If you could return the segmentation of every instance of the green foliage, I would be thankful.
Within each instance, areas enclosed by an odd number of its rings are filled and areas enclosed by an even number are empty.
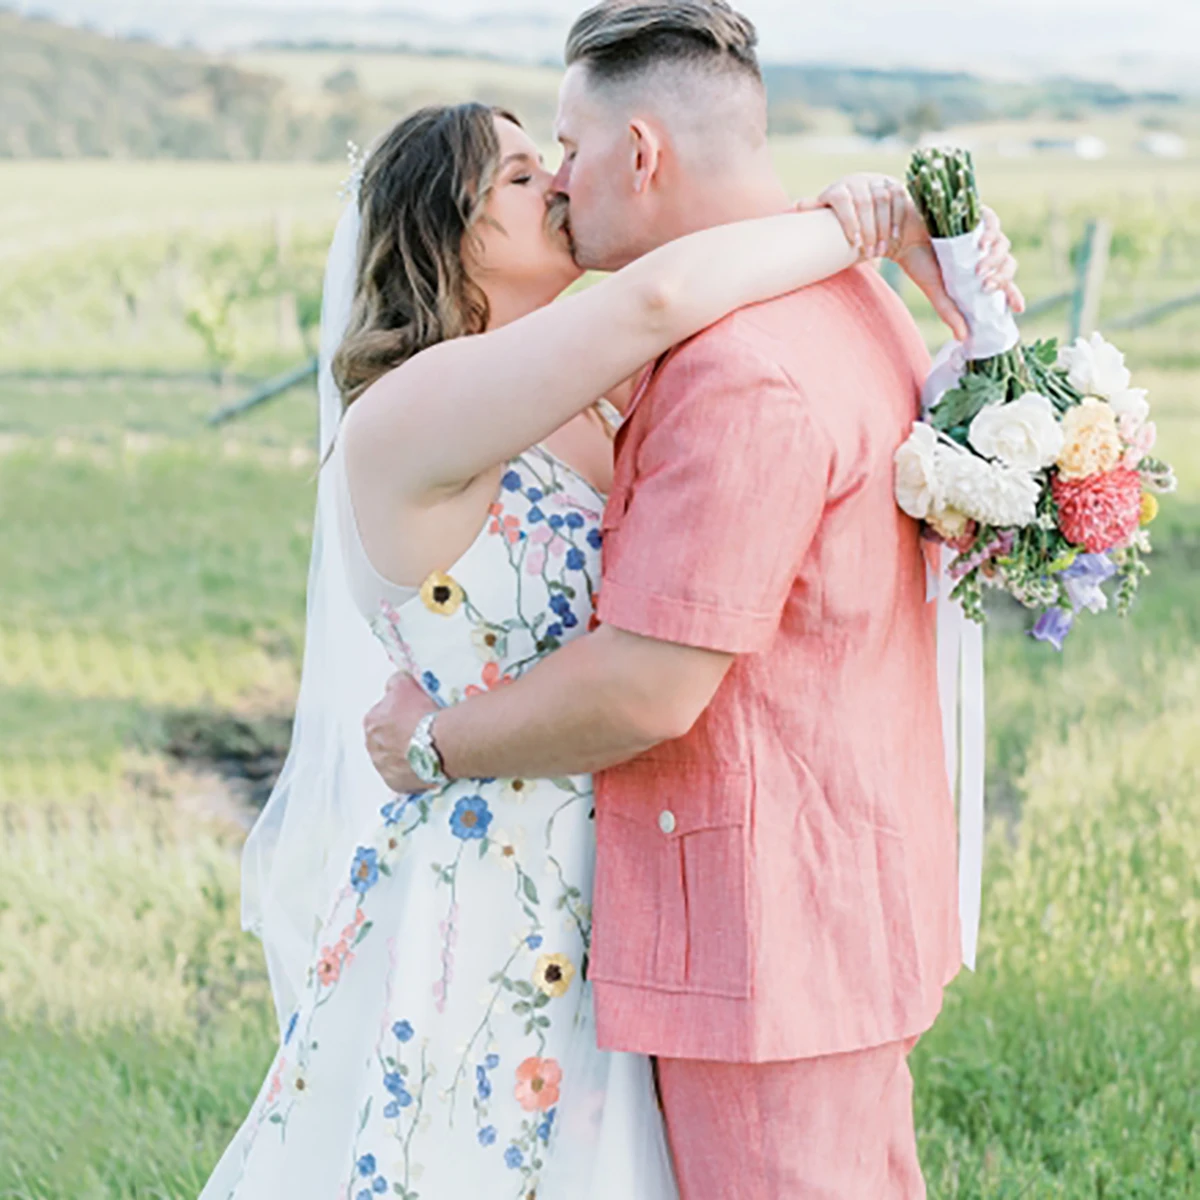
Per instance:
[[[210,381],[160,377],[203,349],[185,326],[178,277],[203,281],[211,268],[239,290],[229,318],[241,337],[234,366],[260,366],[279,353],[267,331],[279,290],[316,291],[328,221],[293,236],[290,264],[309,284],[276,274],[273,231],[196,230],[134,239],[99,242],[21,266],[0,300],[22,333],[0,345],[0,365],[29,366],[26,345],[46,326],[39,365],[77,374],[87,363],[88,339],[119,336],[119,362],[137,354],[160,378],[0,377],[0,850],[0,1195],[20,1200],[182,1200],[195,1195],[249,1107],[272,1053],[275,1030],[258,943],[238,930],[238,844],[253,810],[215,774],[224,758],[258,762],[278,753],[297,682],[313,492],[313,396],[304,388],[216,433],[202,423],[220,397]],[[1178,469],[1181,487],[1156,524],[1155,572],[1127,623],[1111,615],[1080,624],[1061,657],[1027,639],[1015,604],[997,608],[989,633],[989,842],[980,971],[961,977],[913,1057],[921,1154],[934,1200],[1094,1199],[1173,1200],[1200,1194],[1200,757],[1200,610],[1194,601],[1200,550],[1200,371],[1176,369],[1194,329],[1187,314],[1132,341],[1139,384],[1150,388],[1163,453]],[[1130,304],[1163,281],[1145,271],[1111,300]],[[1054,280],[1048,237],[1028,266],[1045,287]],[[1031,203],[1030,228],[1046,228],[1046,213]],[[310,177],[328,208],[331,179]],[[188,187],[212,188],[208,167]]]

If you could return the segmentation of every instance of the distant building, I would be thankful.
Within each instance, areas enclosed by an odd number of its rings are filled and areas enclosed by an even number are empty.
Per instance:
[[[1138,146],[1139,151],[1160,158],[1181,159],[1187,156],[1187,141],[1178,134],[1170,132],[1156,132],[1147,135],[1139,141]]]
[[[1058,153],[1069,154],[1084,160],[1097,160],[1105,158],[1108,153],[1108,145],[1102,138],[1092,135],[1070,138],[1037,138],[1032,141],[1032,150],[1042,153]]]

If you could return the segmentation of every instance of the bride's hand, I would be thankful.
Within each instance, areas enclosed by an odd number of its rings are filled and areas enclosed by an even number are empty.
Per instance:
[[[929,233],[914,203],[900,182],[884,175],[862,173],[846,177],[828,188],[814,201],[806,201],[797,206],[804,212],[828,206],[840,220],[847,240],[866,258],[887,257],[893,259],[925,294],[938,314],[960,341],[965,339],[968,332],[961,314],[946,292]],[[1025,310],[1025,300],[1015,281],[1017,263],[995,212],[984,206],[983,258],[978,269],[987,290],[1002,289],[1013,311],[1019,313]]]

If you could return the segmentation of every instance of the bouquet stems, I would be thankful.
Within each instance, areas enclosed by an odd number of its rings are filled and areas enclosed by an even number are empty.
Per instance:
[[[917,150],[911,159],[907,179],[908,189],[933,239],[951,239],[971,233],[982,223],[983,211],[972,157],[969,151],[958,149]],[[1003,389],[1006,400],[1014,400],[1027,391],[1035,390],[1035,379],[1024,351],[1020,345],[1002,354],[968,363],[967,373],[984,377]]]

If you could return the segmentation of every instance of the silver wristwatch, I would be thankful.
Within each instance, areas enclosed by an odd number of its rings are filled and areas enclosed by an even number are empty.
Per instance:
[[[428,714],[419,721],[412,735],[406,754],[407,762],[415,774],[430,787],[444,787],[451,782],[445,771],[442,758],[433,740],[432,725],[438,713],[436,711]]]

